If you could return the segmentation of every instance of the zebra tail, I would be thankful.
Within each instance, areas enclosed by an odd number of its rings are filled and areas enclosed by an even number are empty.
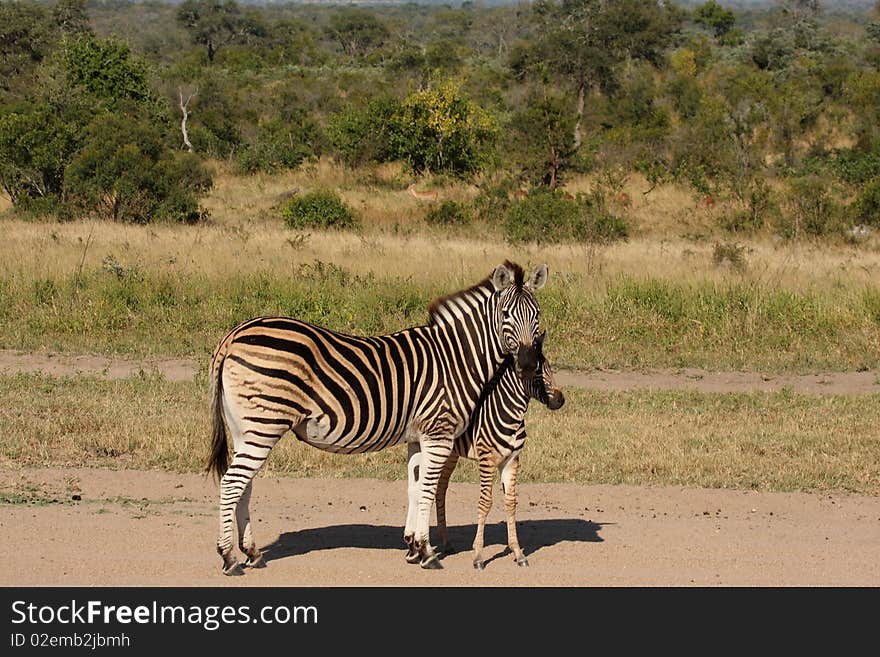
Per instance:
[[[213,473],[218,481],[222,478],[229,466],[229,461],[226,428],[223,416],[222,405],[223,384],[222,379],[222,369],[224,354],[218,354],[219,357],[214,359],[212,370],[211,395],[212,439],[211,452],[207,466],[206,472]]]

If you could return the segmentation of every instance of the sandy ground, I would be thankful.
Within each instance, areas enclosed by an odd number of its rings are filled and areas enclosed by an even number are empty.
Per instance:
[[[560,371],[556,373],[557,383],[562,387],[576,387],[593,390],[615,391],[632,390],[692,390],[716,393],[789,390],[807,394],[835,394],[850,395],[880,393],[880,373],[871,371],[803,374],[772,374],[757,372],[716,372],[688,368],[635,371],[598,370],[588,371]],[[90,355],[73,355],[48,352],[36,353],[23,353],[12,350],[0,350],[0,374],[13,374],[21,372],[42,372],[55,376],[86,374],[110,379],[127,377],[142,371],[147,373],[158,372],[171,381],[191,380],[199,363],[190,359],[150,359],[139,361]]]
[[[428,571],[406,564],[401,542],[406,483],[371,480],[258,478],[251,507],[257,540],[268,560],[268,567],[236,578],[223,577],[215,550],[217,489],[208,477],[157,472],[49,469],[4,469],[0,471],[0,492],[37,491],[43,502],[0,505],[0,547],[10,566],[0,570],[0,586],[68,585],[359,586],[410,585],[449,586],[649,586],[782,585],[880,586],[880,498],[841,495],[561,484],[525,484],[520,486],[519,535],[531,566],[519,569],[506,551],[502,506],[496,502],[487,530],[485,571],[473,570],[469,548],[473,537],[477,486],[454,483],[448,499],[452,541],[462,550],[443,559],[442,571]]]
[[[519,488],[519,536],[531,567],[518,568],[505,548],[504,516],[499,491],[486,534],[485,571],[472,569],[470,548],[475,528],[477,485],[453,484],[447,505],[451,539],[460,551],[444,558],[442,571],[424,571],[403,561],[402,528],[406,505],[405,482],[341,479],[258,478],[251,506],[257,540],[269,565],[236,578],[223,577],[215,550],[218,488],[208,477],[160,472],[0,468],[0,495],[16,503],[0,504],[0,548],[14,566],[0,570],[0,586],[72,585],[163,586],[374,586],[397,585],[452,586],[754,586],[777,585],[880,586],[880,497],[624,486],[585,486],[570,484],[521,484]],[[799,375],[687,370],[558,372],[558,385],[599,390],[686,389],[714,392],[774,391],[784,388],[811,394],[863,394],[880,391],[877,372],[824,373]],[[112,379],[155,370],[170,380],[191,380],[198,363],[185,359],[134,361],[87,355],[29,354],[0,349],[0,374],[41,371],[53,375],[90,374]]]

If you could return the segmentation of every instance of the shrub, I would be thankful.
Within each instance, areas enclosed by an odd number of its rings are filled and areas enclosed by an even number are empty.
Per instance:
[[[511,242],[529,242],[550,243],[563,241],[606,242],[628,237],[628,228],[625,222],[607,211],[601,196],[584,197],[580,195],[575,199],[570,199],[555,191],[536,190],[526,198],[511,205],[504,220],[504,232]]]
[[[464,176],[480,171],[487,162],[497,134],[497,126],[493,117],[461,92],[460,85],[450,80],[413,93],[405,98],[398,112],[394,114],[391,135],[391,146],[396,158],[406,161],[417,172],[447,172],[455,175]]]
[[[276,119],[261,123],[258,129],[256,138],[238,156],[239,165],[245,173],[254,173],[258,171],[273,172],[284,169],[292,169],[297,167],[308,157],[319,155],[320,130],[314,122],[303,115],[300,120],[287,123]]]
[[[394,156],[390,146],[391,140],[390,130],[392,118],[399,109],[399,102],[389,96],[372,100],[365,108],[351,107],[331,117],[327,131],[330,142],[334,150],[341,160],[351,166],[363,165],[369,162],[383,162],[393,160]]]
[[[426,214],[425,220],[429,225],[450,226],[457,226],[469,224],[471,220],[471,216],[467,208],[462,204],[452,201],[443,201],[441,204],[432,206]]]
[[[859,193],[853,205],[854,214],[854,218],[857,223],[868,225],[875,227],[880,227],[880,178],[876,178],[866,184]]]
[[[791,180],[788,195],[788,206],[790,214],[781,218],[779,225],[780,233],[785,237],[796,239],[804,235],[813,236],[821,236],[826,235],[840,228],[843,218],[844,210],[834,197],[828,181],[817,176],[805,176]]]
[[[0,117],[0,185],[17,207],[35,212],[52,211],[61,194],[65,167],[71,155],[78,145],[77,126],[63,122],[47,104],[27,113],[10,113]]]
[[[210,189],[212,182],[210,175],[195,155],[169,149],[163,142],[161,131],[151,123],[131,117],[109,114],[96,118],[85,132],[83,146],[73,157],[64,174],[64,194],[67,213],[73,215],[95,213],[111,220],[146,224],[156,219],[192,223],[202,218],[203,214],[198,205],[198,196]]]
[[[314,228],[353,229],[359,227],[359,219],[351,208],[333,192],[328,190],[320,190],[290,199],[282,209],[282,216],[287,226],[294,229]]]
[[[712,260],[716,267],[723,268],[733,268],[739,270],[745,269],[746,263],[744,254],[745,247],[735,243],[715,243],[713,249]]]

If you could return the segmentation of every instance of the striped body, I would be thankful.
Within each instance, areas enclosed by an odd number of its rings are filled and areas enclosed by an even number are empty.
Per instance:
[[[436,496],[438,534],[445,549],[449,549],[445,511],[445,499],[449,481],[459,459],[464,458],[478,461],[480,484],[477,531],[473,547],[475,567],[482,568],[482,551],[485,522],[492,505],[492,490],[495,470],[501,475],[508,525],[508,544],[518,565],[528,565],[518,542],[515,520],[516,502],[516,478],[520,453],[526,440],[525,416],[531,399],[536,399],[554,411],[564,404],[564,398],[560,390],[555,388],[551,368],[543,355],[544,334],[537,339],[538,367],[533,377],[524,380],[517,374],[512,362],[508,359],[484,390],[483,398],[465,432],[456,439],[454,447],[441,475]]]
[[[406,534],[427,561],[434,556],[427,539],[427,523],[439,476],[455,438],[465,430],[487,382],[492,379],[507,354],[515,354],[517,367],[531,369],[539,312],[532,290],[519,267],[506,263],[478,285],[435,302],[430,309],[431,323],[384,336],[362,337],[342,334],[292,318],[262,317],[245,322],[231,331],[216,349],[212,361],[214,437],[210,468],[221,476],[221,530],[218,545],[226,573],[239,570],[232,554],[232,514],[238,519],[240,546],[252,564],[262,559],[253,542],[247,509],[252,479],[277,441],[289,430],[299,439],[322,450],[340,453],[374,452],[405,441],[421,467],[417,500],[411,495]],[[232,434],[234,454],[228,463],[225,428]],[[528,282],[547,280],[545,267]]]

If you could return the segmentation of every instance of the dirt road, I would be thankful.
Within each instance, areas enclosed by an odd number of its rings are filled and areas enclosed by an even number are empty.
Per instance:
[[[719,393],[760,391],[771,392],[786,388],[798,393],[850,395],[880,393],[880,373],[871,371],[800,374],[773,374],[757,372],[716,372],[686,368],[636,371],[617,370],[557,371],[557,381],[560,386],[609,391],[638,390],[690,390]],[[139,361],[91,355],[73,355],[48,352],[24,353],[11,350],[0,350],[0,374],[8,375],[23,372],[42,372],[54,376],[91,375],[111,379],[128,377],[141,372],[160,374],[170,381],[191,380],[199,365],[195,360],[182,358],[148,359]]]
[[[452,541],[462,550],[445,558],[443,571],[425,571],[405,563],[401,540],[406,483],[370,480],[258,478],[251,507],[257,539],[268,559],[267,569],[249,570],[244,577],[228,578],[220,575],[220,559],[214,552],[217,490],[207,477],[156,472],[0,468],[0,491],[7,502],[0,507],[0,547],[11,566],[0,571],[1,586],[64,585],[201,585],[304,586],[367,585],[494,586],[839,585],[880,586],[880,497],[560,484],[520,485],[519,537],[532,565],[519,569],[504,549],[503,511],[497,501],[487,529],[486,570],[473,570],[469,548],[473,537],[477,486],[454,483],[450,490],[449,515]]]

